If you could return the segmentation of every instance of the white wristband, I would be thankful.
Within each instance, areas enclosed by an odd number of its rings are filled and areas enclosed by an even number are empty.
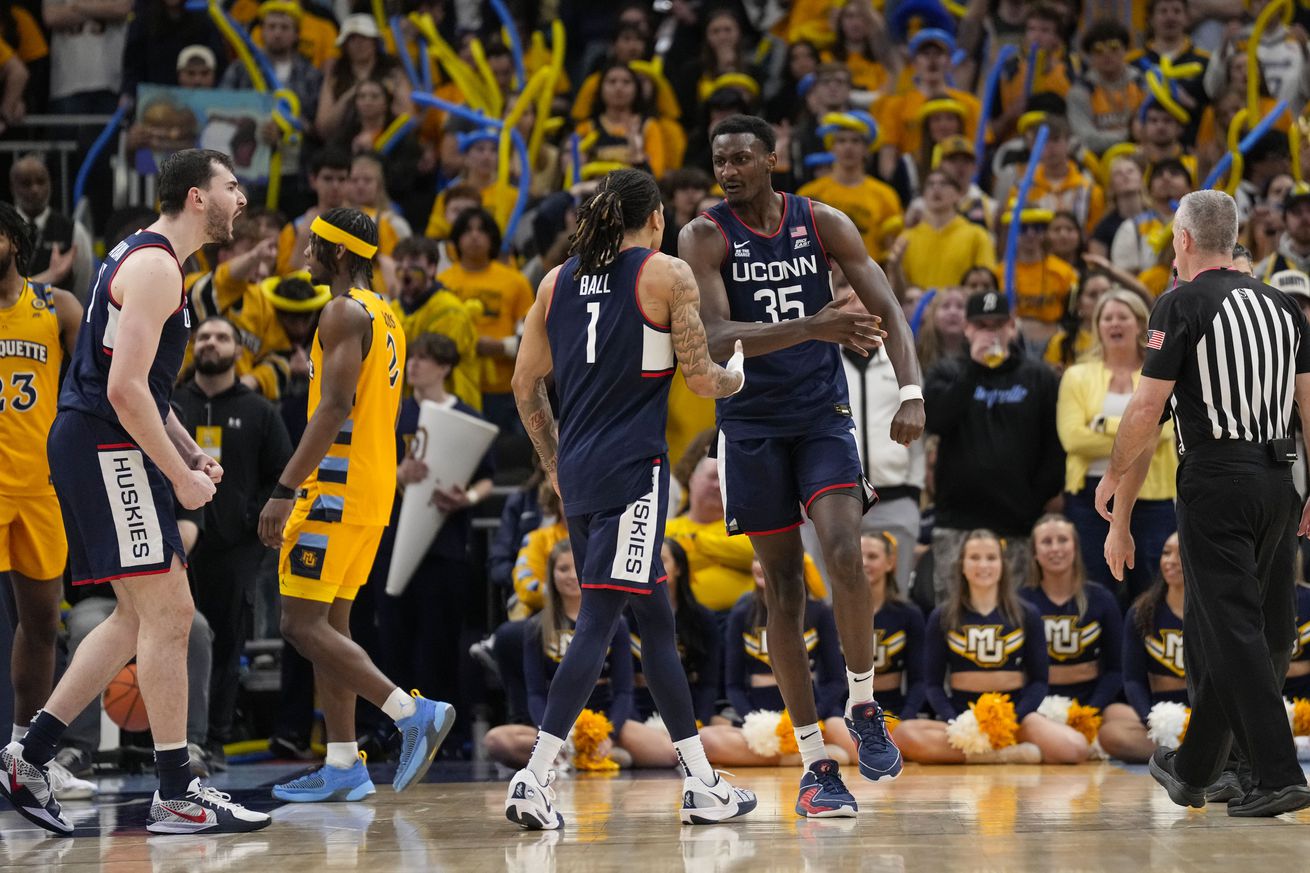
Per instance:
[[[476,505],[481,499],[481,495],[478,491],[471,489],[466,492],[466,498],[470,507]]]
[[[901,402],[905,402],[909,400],[923,400],[923,396],[921,386],[912,384],[900,387],[899,398]]]

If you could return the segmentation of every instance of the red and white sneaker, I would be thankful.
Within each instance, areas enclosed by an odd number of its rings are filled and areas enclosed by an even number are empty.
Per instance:
[[[50,832],[61,835],[71,834],[75,828],[62,814],[60,805],[54,795],[49,777],[45,769],[32,764],[23,757],[23,746],[15,740],[0,750],[0,794],[7,798],[20,815]]]
[[[269,815],[248,810],[241,805],[231,802],[231,796],[204,784],[197,778],[192,780],[184,798],[161,801],[158,791],[155,792],[147,826],[148,832],[156,834],[235,833],[253,832],[268,826],[272,821]]]

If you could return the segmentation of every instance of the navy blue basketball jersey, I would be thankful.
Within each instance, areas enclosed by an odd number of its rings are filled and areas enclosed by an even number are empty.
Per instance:
[[[628,505],[652,491],[652,463],[666,454],[667,399],[676,363],[669,326],[647,319],[636,293],[642,267],[658,253],[643,247],[624,249],[606,270],[573,278],[579,260],[573,256],[559,270],[545,321],[552,356],[559,407],[558,475],[567,517]]]
[[[59,408],[82,411],[121,426],[119,419],[107,396],[107,381],[115,345],[120,309],[110,290],[116,270],[134,252],[148,248],[163,248],[176,262],[176,255],[167,239],[160,234],[148,231],[138,231],[121,242],[111,250],[101,265],[94,281],[85,314],[85,324],[80,333],[60,397]],[[155,357],[148,374],[148,385],[162,420],[167,416],[171,396],[190,336],[191,325],[185,292],[180,281],[178,307],[164,324]],[[179,277],[183,267],[178,263]]]
[[[724,234],[726,250],[721,270],[732,321],[774,323],[813,315],[833,300],[829,265],[814,219],[810,199],[782,193],[784,208],[779,227],[770,235],[759,234],[743,223],[725,201],[704,213]],[[717,401],[718,425],[729,438],[738,439],[796,435],[812,432],[834,418],[843,429],[851,427],[847,386],[838,344],[811,341],[745,360],[745,386],[739,394]]]

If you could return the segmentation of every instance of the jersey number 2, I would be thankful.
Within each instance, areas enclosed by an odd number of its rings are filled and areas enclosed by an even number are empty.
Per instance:
[[[596,301],[588,303],[586,307],[589,315],[587,330],[586,361],[589,365],[596,362],[596,329],[600,312],[600,303]]]
[[[806,316],[803,300],[789,300],[790,295],[802,293],[803,288],[799,285],[780,287],[778,289],[762,288],[756,291],[754,297],[755,301],[762,301],[771,321],[776,323],[794,318],[802,318]]]
[[[16,412],[25,412],[33,408],[37,402],[38,396],[36,391],[32,384],[35,378],[35,374],[28,372],[18,372],[11,375],[11,383],[18,393],[8,405],[10,409]],[[6,403],[4,396],[0,393],[0,412],[5,411]],[[0,387],[4,387],[1,382]]]
[[[394,337],[391,333],[387,333],[387,345],[390,352],[390,362],[388,366],[389,385],[394,387],[399,376],[398,355],[397,349]]]

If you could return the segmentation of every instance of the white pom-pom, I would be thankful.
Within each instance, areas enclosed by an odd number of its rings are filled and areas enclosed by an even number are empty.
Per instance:
[[[771,758],[780,754],[780,740],[776,732],[782,713],[774,711],[758,710],[747,714],[744,719],[742,727],[743,736],[750,750],[761,757]]]
[[[1303,762],[1310,761],[1310,737],[1300,736],[1294,738],[1294,741],[1297,754],[1298,760]]]
[[[658,712],[651,715],[643,724],[648,727],[669,736],[669,731]]]
[[[1152,706],[1147,718],[1148,737],[1158,746],[1168,749],[1176,749],[1180,744],[1189,709],[1185,705],[1175,702],[1159,702]]]
[[[1092,743],[1089,748],[1088,761],[1098,761],[1109,760],[1109,757],[1100,744],[1098,736]]]
[[[949,744],[966,755],[987,753],[993,751],[990,740],[980,729],[975,715],[972,710],[968,710],[947,723],[947,735]]]
[[[1286,697],[1283,698],[1290,727],[1295,731],[1295,710],[1294,703]]]
[[[1071,698],[1059,695],[1048,695],[1038,708],[1037,713],[1058,724],[1068,724],[1068,711],[1073,702]]]

